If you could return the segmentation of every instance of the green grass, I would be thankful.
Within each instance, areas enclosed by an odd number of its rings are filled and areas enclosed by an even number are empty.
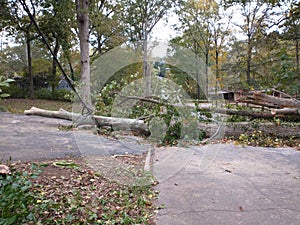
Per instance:
[[[47,100],[37,99],[33,100],[29,99],[20,99],[6,98],[4,99],[0,99],[0,111],[7,111],[16,114],[23,114],[25,109],[26,110],[27,110],[34,106],[40,108],[48,110],[58,110],[62,108],[68,111],[72,111],[72,104],[71,102],[57,101]]]

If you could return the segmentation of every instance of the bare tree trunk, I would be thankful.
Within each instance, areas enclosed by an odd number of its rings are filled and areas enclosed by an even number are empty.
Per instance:
[[[143,49],[143,78],[145,81],[145,96],[151,96],[151,75],[149,66],[148,61],[148,33],[145,29],[144,32]]]
[[[219,51],[217,45],[217,39],[215,39],[215,47],[216,45],[215,54],[215,63],[216,69],[215,73],[216,71],[215,77],[216,75],[215,80],[216,78],[215,83],[215,93],[216,99],[215,103],[216,102],[215,106],[217,107],[218,106],[217,95],[218,89],[219,73],[219,58],[218,60],[219,55]]]
[[[246,65],[247,63],[246,67],[247,65],[246,72],[246,76],[247,84],[250,84],[251,82],[251,68],[252,52],[252,47],[250,46],[251,44],[249,39],[248,41],[248,49],[247,56]]]
[[[89,46],[89,0],[76,0],[77,17],[78,29],[78,34],[80,42],[80,47],[81,69],[81,96],[87,107],[92,108],[91,98],[90,81],[90,67]]]
[[[296,72],[299,73],[300,72],[299,59],[299,41],[300,40],[296,39]]]
[[[31,41],[29,27],[28,30],[26,32],[26,42],[27,56],[28,72],[29,81],[30,89],[30,99],[34,99],[34,85],[33,81],[32,64],[31,47]]]
[[[70,57],[69,55],[67,59],[68,61],[69,68],[70,70],[71,78],[74,82],[75,79],[75,76],[74,71]]]
[[[209,55],[209,49],[207,49],[205,53],[205,94],[208,99],[208,71]]]
[[[57,58],[60,46],[59,43],[57,36],[55,40],[55,45],[53,53],[54,53],[52,60],[52,72],[51,85],[52,91],[54,91],[56,86],[56,77],[57,67],[57,63],[56,58]]]
[[[199,71],[199,67],[198,56],[199,58],[197,51],[195,54],[196,73],[197,89],[197,99],[200,99],[200,84]]]

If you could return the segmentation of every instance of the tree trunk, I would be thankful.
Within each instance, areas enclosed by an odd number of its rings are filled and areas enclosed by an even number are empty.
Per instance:
[[[291,119],[295,121],[300,121],[300,111],[297,109],[291,109],[287,108],[281,109],[274,109],[270,112],[261,111],[245,110],[225,109],[221,108],[217,108],[212,110],[216,113],[231,115],[235,115],[246,116],[256,119],[254,118],[271,119],[276,117],[279,118],[286,118]]]
[[[94,116],[92,115],[88,117],[82,116],[83,115],[77,113],[73,113],[60,109],[59,111],[55,111],[45,110],[34,107],[33,107],[29,110],[25,110],[24,113],[26,115],[34,115],[53,118],[58,118],[72,121],[76,121],[76,125],[85,125],[83,124],[97,125],[98,127],[109,126],[116,130],[130,130],[146,134],[150,133],[149,132],[147,124],[145,124],[143,120],[140,120],[124,118],[107,117],[101,116]]]
[[[150,69],[148,63],[148,34],[146,30],[144,30],[143,50],[143,78],[145,82],[145,97],[150,96],[152,95],[151,90],[151,85],[152,87],[151,80],[151,76]]]
[[[92,108],[91,98],[90,81],[90,68],[89,45],[89,0],[76,0],[77,19],[78,29],[78,33],[80,44],[80,49],[81,71],[81,83],[80,81],[81,95],[82,99],[86,105],[87,107]]]
[[[56,61],[58,54],[60,46],[59,43],[57,36],[55,39],[55,45],[53,53],[54,54],[52,60],[52,72],[51,85],[52,91],[54,91],[56,87],[56,79],[57,65],[57,61]]]
[[[198,57],[199,59],[198,54],[198,52],[195,53],[195,54],[196,74],[197,90],[197,99],[200,99],[200,88],[201,90],[200,84],[199,69],[199,64],[198,59],[199,61]]]
[[[29,27],[28,30],[26,32],[26,40],[27,56],[28,72],[29,81],[30,91],[30,99],[34,99],[34,84],[33,80],[32,65],[31,47],[31,41]]]
[[[263,92],[254,92],[254,93],[241,98],[236,101],[240,102],[251,103],[253,104],[270,107],[273,108],[300,108],[300,101],[299,101],[295,99],[290,99],[277,97],[262,93]]]
[[[50,111],[33,107],[29,110],[25,110],[24,113],[26,115],[34,115],[48,117],[52,118],[56,118],[74,121],[81,121],[79,125],[88,124],[100,126],[109,126],[114,129],[125,130],[130,130],[138,132],[149,135],[149,130],[147,124],[143,122],[145,121],[132,119],[122,118],[118,118],[99,116],[92,116],[88,118],[84,117],[80,114],[68,112],[62,109],[58,111]],[[231,137],[232,136],[239,137],[240,134],[250,134],[256,130],[260,130],[267,134],[276,134],[276,136],[283,137],[295,136],[299,135],[300,124],[295,124],[291,127],[287,126],[279,126],[275,124],[270,122],[257,124],[258,123],[244,122],[239,123],[225,123],[225,136]],[[205,131],[206,135],[209,137],[214,134],[218,129],[218,125],[214,123],[198,123],[198,129]]]
[[[216,72],[215,77],[216,75],[215,80],[216,78],[215,83],[215,93],[216,99],[215,104],[216,102],[215,106],[217,107],[218,106],[218,102],[217,98],[218,90],[219,74],[219,58],[218,60],[219,54],[217,39],[215,39],[215,47],[216,45],[215,54],[215,67],[216,65],[215,74]]]
[[[208,97],[208,68],[209,64],[208,66],[209,60],[209,49],[206,49],[205,56],[205,85],[204,89],[205,87],[205,93],[207,99]]]
[[[296,39],[296,72],[299,73],[300,72],[299,59],[299,41],[300,40]]]
[[[75,79],[75,76],[74,71],[70,57],[69,55],[67,59],[68,61],[69,68],[70,70],[71,78],[74,82]]]
[[[252,53],[252,49],[251,44],[249,39],[248,42],[248,47],[247,56],[246,65],[247,63],[246,67],[247,65],[246,72],[246,76],[247,84],[250,85],[251,81],[251,67]]]

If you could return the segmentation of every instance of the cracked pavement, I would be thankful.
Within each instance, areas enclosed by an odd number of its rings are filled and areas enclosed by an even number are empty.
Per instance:
[[[185,148],[164,148],[155,150],[154,163],[152,168],[155,176],[158,177],[159,183],[157,187],[160,193],[157,205],[161,207],[156,218],[157,225],[181,225],[185,224],[192,225],[234,225],[238,224],[249,225],[271,224],[276,225],[300,225],[300,153],[291,148],[271,148],[234,146],[234,144],[211,144],[204,146]]]

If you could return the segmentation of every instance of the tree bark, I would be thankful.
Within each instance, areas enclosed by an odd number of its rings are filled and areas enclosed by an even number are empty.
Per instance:
[[[80,81],[81,95],[82,99],[88,108],[92,108],[91,98],[90,81],[90,68],[89,45],[89,0],[76,0],[77,19],[78,29],[78,33],[80,44],[80,49],[81,71],[81,83]]]
[[[252,103],[253,104],[270,107],[273,108],[300,108],[300,101],[291,98],[291,99],[277,97],[273,96],[260,92],[254,92],[253,94],[249,95],[246,96],[239,99],[238,98],[238,102]]]
[[[145,81],[145,94],[144,94],[147,98],[147,96],[151,96],[152,92],[151,90],[152,86],[151,81],[151,74],[148,62],[148,32],[145,27],[144,31],[143,46],[143,78]],[[147,27],[147,25],[144,26]]]
[[[293,107],[295,108],[289,108],[287,107],[279,109],[273,109],[270,111],[264,111],[242,110],[231,109],[219,108],[213,108],[210,106],[201,107],[201,105],[197,106],[202,109],[206,109],[216,113],[222,114],[233,115],[247,116],[253,118],[257,118],[270,119],[276,117],[285,118],[289,118],[293,120],[300,121],[300,106],[299,108]],[[185,107],[196,108],[196,106],[192,104],[176,104],[166,103],[156,99],[150,98],[141,97],[133,96],[124,96],[118,95],[123,98],[124,98],[124,102],[128,100],[129,99],[140,100],[138,101],[148,102],[156,104],[163,104],[168,106],[179,107]],[[278,97],[269,96],[272,98],[276,98]],[[293,100],[291,99],[283,99],[286,100]]]
[[[196,70],[196,74],[197,90],[197,99],[200,99],[200,88],[201,90],[200,84],[199,69],[199,63],[198,59],[199,61],[198,51],[196,51],[195,54],[195,62],[196,66],[195,64]]]
[[[31,47],[31,41],[29,27],[28,30],[26,32],[26,40],[27,56],[28,72],[29,81],[30,91],[30,99],[34,99],[34,84],[33,80],[32,65]]]
[[[252,53],[252,47],[251,34],[248,34],[247,50],[247,54],[246,65],[247,66],[246,71],[246,76],[247,84],[250,85],[251,81],[251,69]]]
[[[204,89],[205,87],[205,94],[207,99],[208,97],[208,82],[209,84],[208,79],[208,68],[209,64],[208,66],[209,60],[209,50],[207,47],[205,54],[205,85]]]
[[[52,60],[52,72],[51,85],[52,91],[54,91],[56,86],[56,81],[57,65],[57,61],[56,61],[58,54],[60,46],[59,44],[58,37],[56,37],[55,40],[55,45],[53,53],[54,54]]]
[[[300,110],[298,109],[291,109],[287,108],[281,109],[274,109],[270,112],[256,111],[247,110],[243,110],[225,109],[218,108],[212,110],[216,113],[231,115],[235,115],[246,116],[253,118],[271,119],[275,117],[284,118],[288,118],[294,120],[300,121]]]
[[[296,39],[296,44],[295,42],[296,46],[296,72],[299,73],[300,72],[299,59],[299,41],[300,40]]]
[[[143,120],[130,119],[126,118],[118,118],[112,117],[96,116],[92,115],[87,117],[80,115],[82,114],[76,113],[72,113],[62,109],[58,110],[60,111],[55,111],[45,110],[34,107],[33,107],[29,110],[25,110],[24,113],[26,115],[34,115],[53,118],[58,118],[73,121],[75,121],[76,125],[83,125],[85,124],[96,125],[99,127],[109,126],[117,130],[130,130],[146,134],[150,133],[149,132],[147,124],[145,124]]]
[[[143,122],[145,121],[132,119],[122,118],[118,118],[99,116],[93,116],[89,118],[83,117],[81,114],[73,113],[61,109],[58,111],[50,111],[33,107],[29,110],[25,110],[24,113],[26,115],[34,115],[69,120],[74,121],[74,120],[78,121],[81,120],[81,124],[90,124],[100,126],[110,126],[114,129],[125,130],[130,130],[145,134],[149,134],[149,130],[147,124]],[[274,134],[279,137],[284,137],[295,136],[299,135],[300,124],[295,124],[292,126],[279,126],[273,123],[268,122],[266,123],[259,123],[259,124],[248,122],[243,122],[239,123],[228,123],[224,124],[225,128],[225,136],[229,137],[233,136],[238,138],[241,133],[247,134],[251,134],[253,131],[258,130],[262,131],[267,134]],[[218,125],[215,123],[199,123],[197,128],[204,131],[208,137],[214,134],[218,128]]]

